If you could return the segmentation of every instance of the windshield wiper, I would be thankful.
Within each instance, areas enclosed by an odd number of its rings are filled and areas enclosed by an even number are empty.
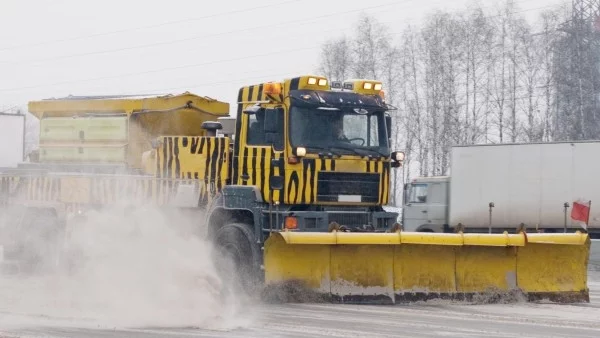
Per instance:
[[[331,154],[339,157],[341,154],[330,149],[333,147],[314,146],[312,145],[308,146],[303,146],[308,149],[322,150],[331,153]],[[325,153],[324,155],[326,155]]]
[[[361,150],[370,151],[375,153],[382,157],[387,157],[390,155],[386,155],[385,153],[379,151],[379,150],[368,148],[361,148]]]
[[[351,151],[357,155],[361,156],[362,157],[366,155],[360,153],[356,148],[349,147],[337,146],[330,146],[330,148],[335,148],[344,150]]]
[[[345,150],[352,151],[356,154],[362,157],[362,156],[366,156],[363,152],[362,154],[357,150],[373,152],[380,156],[385,157],[387,156],[377,150],[368,148],[356,148],[348,147],[336,146],[332,146],[332,148],[344,149]]]

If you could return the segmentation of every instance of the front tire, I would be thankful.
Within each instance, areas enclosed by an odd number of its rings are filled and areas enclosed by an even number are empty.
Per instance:
[[[217,270],[222,280],[224,287],[224,291],[229,295],[243,293],[241,294],[251,295],[255,294],[259,287],[260,283],[260,252],[259,247],[254,238],[254,234],[250,225],[243,223],[229,223],[218,229],[214,238],[214,243],[216,248],[215,255],[215,261]]]

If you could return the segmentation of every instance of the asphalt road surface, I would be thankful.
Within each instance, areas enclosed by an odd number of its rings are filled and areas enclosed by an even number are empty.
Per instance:
[[[61,311],[65,308],[73,308],[73,300],[58,296],[41,301],[33,286],[0,284],[0,337],[56,338],[61,337],[103,338],[116,337],[150,338],[175,337],[515,337],[600,337],[600,252],[597,241],[590,259],[589,287],[591,303],[573,305],[523,302],[500,304],[470,304],[439,301],[388,306],[343,305],[323,304],[296,304],[274,305],[258,304],[238,306],[227,309],[217,309],[216,305],[203,298],[194,298],[194,303],[202,306],[186,311],[178,307],[177,312],[168,309],[154,315],[152,322],[143,323],[128,320],[136,318],[135,314],[149,311],[143,303],[136,309],[113,307],[114,318],[124,318],[122,322],[109,320],[97,321],[92,312],[76,311]],[[195,317],[188,322],[186,317],[190,312],[203,315]]]

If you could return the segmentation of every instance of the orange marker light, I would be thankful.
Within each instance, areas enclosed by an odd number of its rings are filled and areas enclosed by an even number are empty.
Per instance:
[[[288,230],[297,229],[297,218],[292,216],[286,216],[285,219],[284,223],[285,229],[290,229]]]
[[[281,94],[281,84],[279,83],[265,83],[264,86],[263,90],[265,94],[272,95],[277,95]]]

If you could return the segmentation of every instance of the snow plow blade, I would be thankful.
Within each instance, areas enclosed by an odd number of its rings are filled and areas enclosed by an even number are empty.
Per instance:
[[[587,234],[580,233],[562,234],[445,234],[400,232],[394,233],[355,233],[335,232],[325,233],[291,232],[273,232],[265,243],[264,260],[266,289],[272,301],[303,301],[322,300],[346,303],[391,303],[435,299],[445,299],[487,302],[505,301],[509,299],[546,300],[562,303],[589,302],[589,291],[587,287],[587,268],[589,256],[590,240]]]

